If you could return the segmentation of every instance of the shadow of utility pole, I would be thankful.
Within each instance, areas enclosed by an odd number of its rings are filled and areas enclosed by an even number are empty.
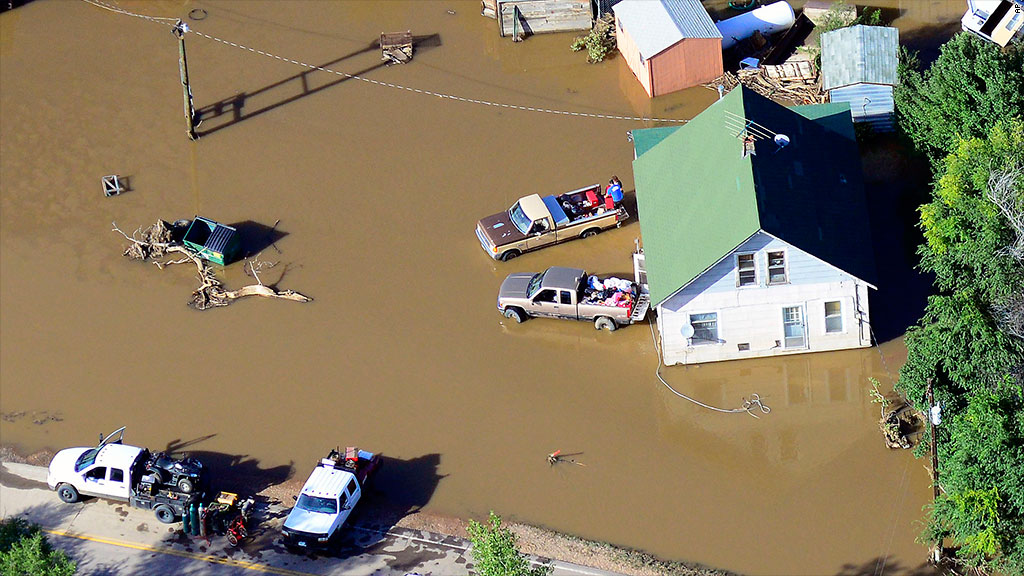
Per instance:
[[[314,69],[309,69],[251,92],[243,92],[197,109],[195,113],[195,121],[209,127],[204,130],[195,131],[199,137],[206,136],[233,125],[352,79],[350,76],[363,76],[373,71],[390,64],[383,61],[346,76],[339,76],[332,73]],[[350,58],[373,51],[380,50],[379,38],[363,48],[342,57],[320,64],[319,68],[328,68]],[[414,37],[414,48],[419,49],[436,47],[441,45],[439,34]],[[246,110],[246,104],[260,97],[265,97],[278,92],[281,96],[271,98],[272,102],[251,110]],[[321,78],[328,77],[337,79],[317,85]]]

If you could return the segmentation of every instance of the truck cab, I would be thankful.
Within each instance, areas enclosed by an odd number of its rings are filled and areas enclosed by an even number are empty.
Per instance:
[[[364,484],[379,465],[380,459],[378,455],[350,447],[344,456],[336,449],[318,463],[296,498],[296,503],[283,524],[284,544],[289,547],[307,548],[324,547],[345,523],[362,496]]]
[[[58,491],[58,496],[66,502],[76,502],[79,498],[79,494],[128,501],[131,494],[133,474],[141,462],[148,458],[148,452],[142,448],[121,444],[124,428],[121,428],[102,440],[95,448],[71,448],[59,451],[52,460],[48,468],[47,483],[50,488]]]

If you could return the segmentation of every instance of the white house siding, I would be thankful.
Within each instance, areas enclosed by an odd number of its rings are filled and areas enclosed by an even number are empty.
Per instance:
[[[684,289],[657,307],[665,364],[694,363],[870,346],[867,284],[808,254],[765,233],[758,233]],[[719,343],[691,345],[682,332],[691,314],[717,312]],[[801,306],[806,328],[806,347],[794,349],[784,347],[783,307]],[[785,250],[788,283],[768,286],[766,282],[767,251]],[[755,253],[757,286],[736,287],[736,253]],[[841,302],[842,332],[825,333],[825,302]],[[738,344],[749,344],[749,350],[739,351]]]

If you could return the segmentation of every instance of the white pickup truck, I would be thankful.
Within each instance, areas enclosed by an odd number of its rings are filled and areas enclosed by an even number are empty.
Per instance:
[[[170,478],[167,471],[156,467],[162,465],[174,470],[176,463],[179,471],[203,470],[201,464],[191,459],[173,460],[159,452],[156,459],[150,451],[140,447],[124,445],[122,441],[125,428],[122,427],[101,440],[96,447],[80,447],[61,450],[53,458],[48,468],[47,483],[50,489],[56,490],[59,498],[66,503],[76,503],[82,495],[125,501],[134,507],[153,510],[158,520],[164,523],[172,523],[181,516],[188,505],[202,500],[203,495],[198,486],[200,478],[198,471],[191,475],[184,475],[171,486],[164,486],[163,482]],[[189,489],[184,491],[179,485]]]
[[[296,499],[296,504],[284,522],[283,529],[285,547],[292,548],[324,548],[339,531],[362,496],[363,488],[371,476],[381,465],[380,455],[353,448],[347,448],[344,454],[337,450],[332,450],[328,456],[319,461]]]

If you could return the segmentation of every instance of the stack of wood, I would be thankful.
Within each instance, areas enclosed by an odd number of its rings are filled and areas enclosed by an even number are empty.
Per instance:
[[[810,65],[810,75],[802,73],[807,69],[796,64],[785,64],[773,67],[771,73],[764,68],[757,68],[740,70],[736,72],[727,72],[704,86],[717,91],[719,85],[723,86],[726,93],[741,84],[763,96],[783,104],[816,104],[828,102],[828,95],[822,88],[819,75]],[[792,74],[782,68],[787,66],[792,68]]]

